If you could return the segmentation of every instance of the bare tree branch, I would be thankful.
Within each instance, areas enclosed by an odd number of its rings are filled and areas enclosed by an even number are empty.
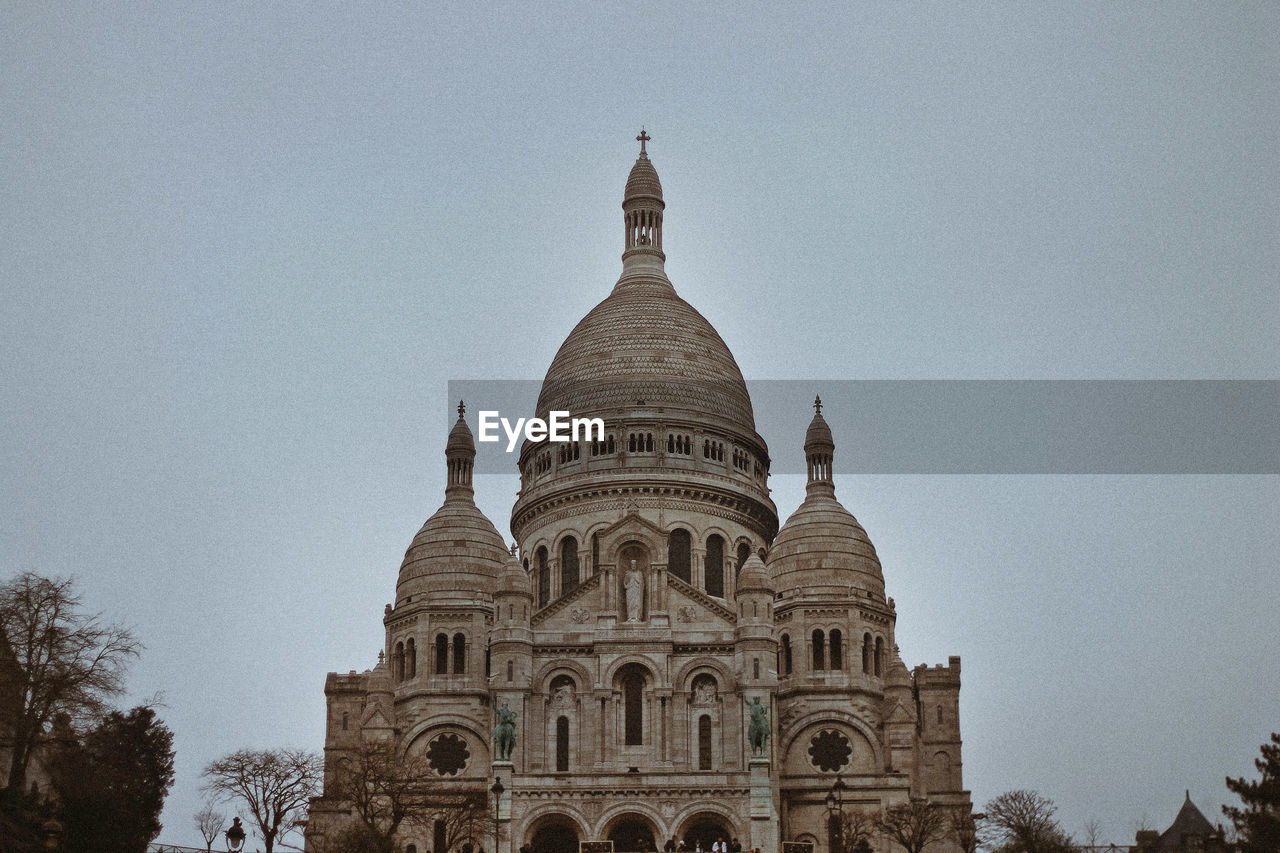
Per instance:
[[[287,749],[254,751],[245,749],[235,752],[212,763],[205,769],[205,790],[222,799],[242,802],[246,805],[263,839],[266,853],[272,853],[277,838],[297,828],[297,821],[305,812],[310,801],[319,791],[322,768],[321,757],[312,751]]]
[[[142,647],[127,628],[104,622],[102,616],[81,613],[81,602],[71,579],[50,579],[26,572],[0,586],[0,680],[11,683],[0,695],[0,724],[7,728],[12,740],[12,757],[7,786],[16,790],[24,789],[30,758],[45,736],[55,715],[64,713],[78,722],[86,722],[106,711],[106,698],[121,693],[127,662],[138,655]]]

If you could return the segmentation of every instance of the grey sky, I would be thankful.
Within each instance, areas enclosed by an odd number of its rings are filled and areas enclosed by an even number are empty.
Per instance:
[[[667,270],[678,291],[714,323],[750,379],[1280,378],[1280,159],[1280,5],[1265,3],[719,5],[656,4],[308,4],[5,4],[0,4],[0,390],[1,573],[77,574],[89,604],[134,625],[148,648],[130,677],[133,700],[164,690],[179,755],[162,841],[193,844],[201,766],[239,746],[321,745],[324,673],[373,665],[403,549],[441,499],[448,379],[540,378],[565,334],[609,289],[620,271],[622,189],[642,121],[666,195]],[[978,804],[1011,787],[1034,787],[1057,802],[1070,832],[1097,818],[1108,841],[1129,842],[1139,818],[1164,828],[1186,789],[1215,822],[1226,775],[1249,773],[1259,744],[1280,725],[1280,647],[1274,617],[1280,479],[1275,476],[843,477],[837,491],[878,545],[907,664],[964,656],[965,780]],[[487,476],[477,485],[480,505],[505,533],[515,478]],[[773,481],[784,516],[800,501],[799,477]],[[859,440],[834,422],[838,453]],[[775,453],[803,437],[765,435]]]

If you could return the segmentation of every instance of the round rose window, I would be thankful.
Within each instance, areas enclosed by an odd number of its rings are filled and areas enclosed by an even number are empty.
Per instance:
[[[823,771],[830,772],[838,771],[848,764],[852,752],[852,748],[847,738],[836,730],[824,730],[812,738],[808,751],[814,766]]]
[[[469,754],[465,741],[454,734],[443,734],[431,742],[427,750],[427,758],[429,766],[441,776],[451,776],[455,775],[466,766]]]

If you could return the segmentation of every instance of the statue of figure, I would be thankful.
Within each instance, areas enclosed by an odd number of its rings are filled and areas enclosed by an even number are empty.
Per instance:
[[[636,560],[632,559],[630,563],[630,568],[625,575],[624,582],[626,622],[637,622],[641,620],[644,586],[644,574],[636,567]]]
[[[750,721],[748,731],[748,735],[753,757],[763,757],[766,742],[769,737],[768,708],[762,704],[758,696],[753,701],[746,703],[750,713]]]
[[[704,679],[698,681],[694,686],[694,704],[701,705],[706,705],[714,703],[717,695],[716,686],[714,682],[710,680]]]
[[[509,761],[515,744],[515,729],[516,713],[509,708],[508,702],[504,701],[499,709],[495,698],[492,703],[495,712],[494,745],[497,761]]]

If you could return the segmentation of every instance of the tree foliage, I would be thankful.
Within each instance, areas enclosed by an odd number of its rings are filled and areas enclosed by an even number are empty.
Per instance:
[[[150,707],[139,706],[126,713],[111,712],[79,742],[61,746],[52,760],[53,782],[61,807],[59,817],[63,827],[60,849],[72,853],[144,853],[147,845],[161,831],[160,815],[168,791],[174,780],[173,735]]]
[[[8,732],[12,752],[7,787],[23,792],[31,757],[43,740],[56,714],[63,713],[82,723],[105,712],[105,699],[122,691],[125,666],[142,648],[126,628],[104,623],[101,616],[83,613],[81,603],[71,579],[49,579],[27,572],[0,586],[0,682],[7,682],[0,689],[0,729]]]
[[[986,825],[991,834],[990,844],[997,853],[1066,853],[1074,848],[1072,842],[1054,817],[1057,809],[1053,802],[1034,791],[1017,790],[1003,793],[987,803],[985,807]]]
[[[1236,832],[1239,849],[1245,853],[1257,853],[1280,850],[1280,733],[1271,733],[1269,743],[1261,744],[1261,756],[1254,763],[1262,778],[1254,782],[1244,778],[1226,778],[1227,788],[1241,800],[1241,806],[1223,806],[1223,812],[1231,820]]]
[[[288,749],[266,750],[242,749],[207,765],[204,773],[206,790],[220,798],[245,804],[263,840],[266,853],[272,853],[277,839],[297,828],[306,811],[310,799],[318,793],[322,769],[321,757],[312,751]]]
[[[948,813],[944,807],[919,799],[913,799],[909,803],[887,807],[877,819],[877,828],[882,835],[905,849],[909,853],[920,853],[926,845],[945,836],[949,825]]]

